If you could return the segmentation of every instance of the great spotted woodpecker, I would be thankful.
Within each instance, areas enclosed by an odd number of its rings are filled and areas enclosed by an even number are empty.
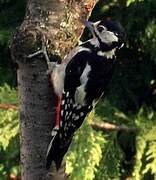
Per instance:
[[[52,138],[47,151],[47,162],[46,167],[50,168],[52,161],[54,161],[57,169],[59,169],[64,156],[66,153],[69,147],[75,132],[82,124],[84,120],[87,115],[92,109],[94,102],[98,100],[102,95],[111,79],[113,73],[116,60],[115,54],[117,49],[119,49],[123,46],[125,35],[124,31],[120,23],[110,20],[104,20],[93,23],[88,21],[84,22],[90,30],[93,37],[87,41],[74,48],[65,59],[62,64],[56,66],[53,71],[51,75],[51,79],[53,83],[55,93],[59,98],[60,100],[57,107],[56,118],[56,125],[52,131]]]

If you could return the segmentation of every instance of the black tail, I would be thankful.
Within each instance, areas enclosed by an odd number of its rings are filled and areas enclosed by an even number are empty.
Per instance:
[[[49,145],[46,158],[46,167],[48,170],[51,166],[53,160],[54,161],[56,166],[57,171],[61,166],[63,158],[67,151],[71,142],[71,139],[66,145],[62,147],[61,145],[61,143],[62,145],[61,140],[59,136],[59,132],[57,132],[57,134],[53,137],[52,138],[52,139]]]

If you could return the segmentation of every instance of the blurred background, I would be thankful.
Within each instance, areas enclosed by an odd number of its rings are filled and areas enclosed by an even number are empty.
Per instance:
[[[152,180],[156,179],[156,0],[100,0],[94,10],[90,19],[94,21],[106,18],[111,18],[120,21],[126,30],[127,38],[126,43],[118,55],[118,61],[114,75],[105,99],[100,101],[94,111],[89,116],[76,136],[74,141],[66,157],[67,168],[67,173],[71,174],[69,179],[74,180],[131,180]],[[18,104],[16,74],[16,70],[11,60],[9,49],[9,45],[13,31],[22,22],[25,12],[26,0],[0,0],[0,180],[15,180],[20,179],[19,156],[19,129],[17,108]],[[138,128],[134,131],[127,131],[121,130],[117,131],[100,131],[94,130],[89,124],[94,118],[97,123],[107,122],[112,123],[117,125]],[[87,39],[89,35],[85,32],[81,40]]]

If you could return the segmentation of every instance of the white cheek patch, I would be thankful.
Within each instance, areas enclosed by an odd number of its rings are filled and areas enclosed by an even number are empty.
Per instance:
[[[109,31],[104,31],[101,33],[99,33],[99,30],[98,32],[96,28],[95,31],[98,36],[103,43],[110,44],[113,42],[118,42],[118,38],[113,32]]]
[[[114,42],[118,42],[118,38],[113,32],[107,31],[107,33],[103,33],[107,35],[103,36],[107,39],[109,40],[107,41]]]

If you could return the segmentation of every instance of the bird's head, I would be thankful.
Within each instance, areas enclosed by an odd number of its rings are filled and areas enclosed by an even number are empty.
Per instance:
[[[86,21],[83,23],[88,27],[92,34],[94,39],[95,38],[97,39],[101,42],[99,43],[105,43],[103,44],[110,45],[111,47],[112,43],[116,48],[120,48],[124,45],[125,39],[125,32],[123,28],[120,23],[112,20],[101,20],[103,21],[99,21],[92,23],[94,22]]]

